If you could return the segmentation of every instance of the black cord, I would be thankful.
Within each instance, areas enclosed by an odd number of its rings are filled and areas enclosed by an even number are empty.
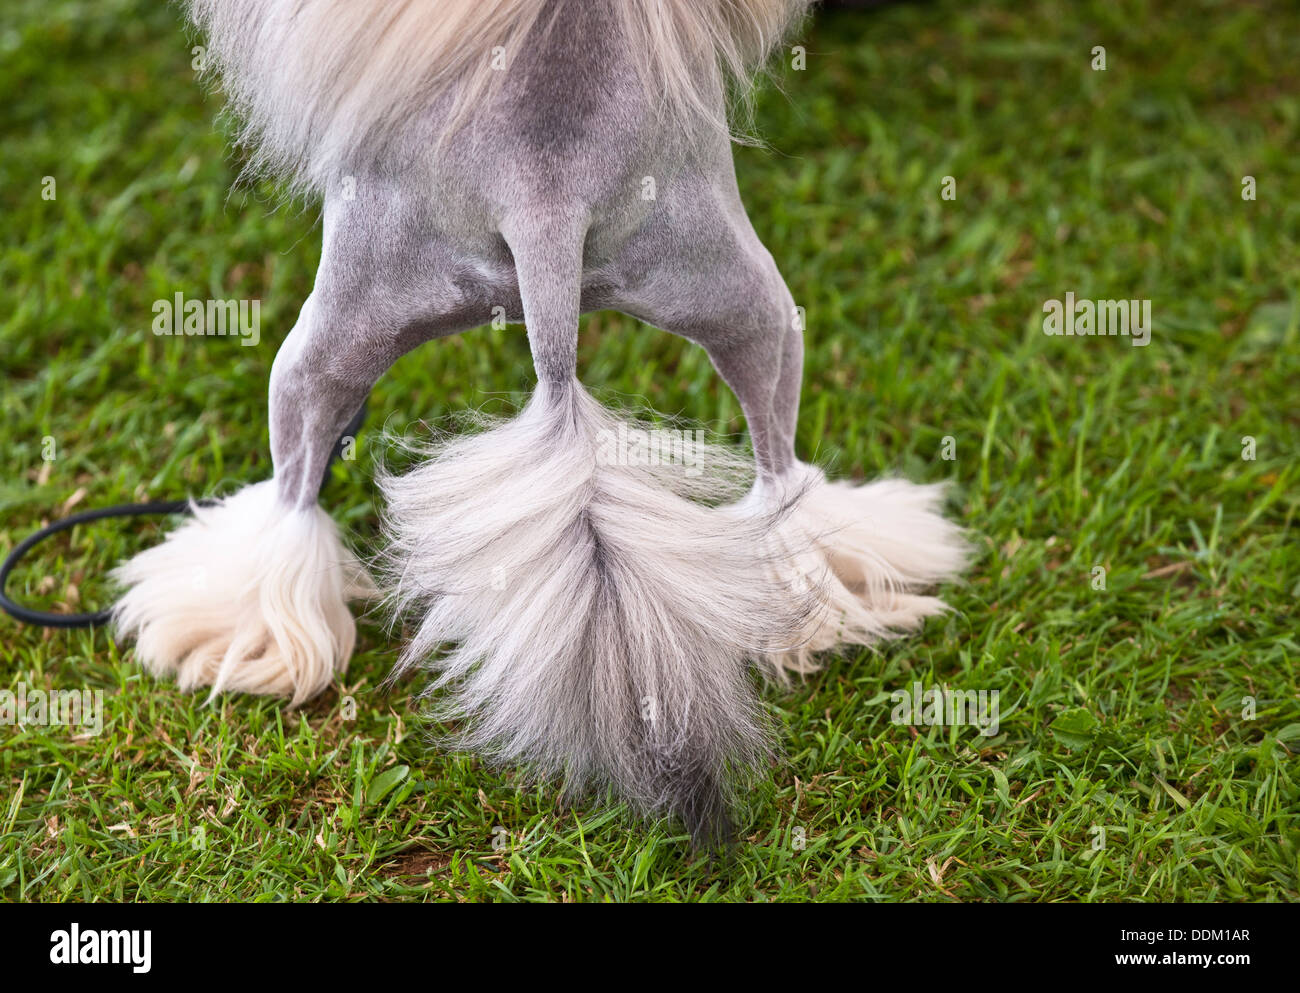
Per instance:
[[[212,506],[216,500],[179,500],[120,505],[85,511],[63,519],[41,529],[19,543],[0,565],[0,607],[21,623],[53,628],[91,628],[108,624],[112,616],[112,608],[94,612],[75,614],[64,614],[34,610],[12,601],[5,592],[10,574],[15,569],[25,553],[46,538],[84,523],[113,518],[158,515],[190,514],[194,507]],[[322,488],[329,479],[331,463],[342,455],[344,439],[355,436],[364,420],[366,409],[364,404],[348,425],[333,452],[322,480]]]
[[[11,600],[5,592],[9,576],[26,552],[46,538],[82,523],[110,518],[152,515],[165,515],[190,512],[190,501],[167,501],[114,506],[86,511],[58,521],[38,531],[22,541],[9,554],[0,568],[0,606],[19,622],[53,628],[86,628],[106,625],[111,619],[112,608],[91,613],[63,614],[33,610]]]

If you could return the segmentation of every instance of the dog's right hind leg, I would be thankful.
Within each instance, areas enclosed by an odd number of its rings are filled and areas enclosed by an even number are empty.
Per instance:
[[[816,587],[823,606],[783,650],[764,653],[762,659],[777,678],[817,668],[816,653],[847,645],[865,645],[918,627],[926,617],[944,611],[944,603],[925,591],[958,575],[968,555],[959,529],[942,516],[942,486],[920,486],[889,478],[862,486],[828,481],[820,470],[797,460],[794,445],[803,357],[803,320],[772,258],[753,231],[736,198],[716,202],[713,190],[686,189],[679,194],[691,207],[665,214],[666,220],[647,229],[647,245],[634,245],[629,267],[640,272],[640,257],[672,258],[677,264],[668,271],[635,281],[635,291],[620,302],[628,313],[703,345],[716,368],[740,400],[753,442],[757,479],[749,498],[732,509],[739,515],[780,513],[772,537],[774,568],[796,591]]]
[[[199,510],[161,543],[118,567],[114,576],[127,590],[114,608],[118,633],[136,639],[135,656],[157,675],[173,675],[184,690],[200,687],[286,696],[298,703],[318,693],[345,667],[355,642],[355,626],[347,602],[370,594],[373,587],[363,568],[341,539],[333,520],[317,505],[317,495],[333,446],[380,376],[403,354],[421,342],[486,323],[501,293],[455,283],[449,275],[457,267],[454,254],[403,215],[391,199],[327,207],[324,252],[315,287],[275,359],[270,377],[269,418],[274,478],[245,487],[214,506]]]

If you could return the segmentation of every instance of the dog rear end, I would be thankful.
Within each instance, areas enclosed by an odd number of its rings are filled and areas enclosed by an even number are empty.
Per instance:
[[[750,677],[755,665],[778,677],[816,667],[810,652],[887,637],[944,608],[916,591],[957,572],[965,556],[957,531],[938,514],[936,493],[901,482],[882,488],[832,487],[793,453],[804,333],[788,289],[745,216],[731,168],[727,89],[745,91],[766,54],[808,5],[800,0],[626,0],[595,6],[568,0],[406,0],[375,6],[337,0],[191,0],[253,154],[251,164],[325,199],[324,252],[315,290],[275,363],[270,397],[274,480],[253,488],[272,528],[339,564],[305,574],[289,541],[232,543],[178,530],[169,551],[121,574],[131,584],[121,616],[154,667],[196,686],[217,671],[228,685],[310,696],[346,663],[347,632],[313,630],[347,615],[341,597],[367,587],[315,504],[319,478],[336,435],[389,363],[420,342],[506,317],[526,322],[538,389],[516,420],[432,446],[425,463],[403,476],[383,476],[389,600],[418,624],[396,670],[430,668],[438,715],[458,723],[455,744],[563,783],[573,795],[608,789],[643,814],[679,816],[700,844],[726,837],[736,796],[758,773],[773,739]],[[702,344],[740,400],[754,444],[753,461],[701,446],[686,467],[640,460],[615,441],[640,433],[589,397],[575,374],[580,313],[615,307]],[[186,561],[189,550],[231,557],[216,570],[244,611],[208,622],[203,666],[192,666],[185,640],[153,635],[187,628],[157,594],[168,582],[151,563]],[[236,516],[240,493],[205,528]]]

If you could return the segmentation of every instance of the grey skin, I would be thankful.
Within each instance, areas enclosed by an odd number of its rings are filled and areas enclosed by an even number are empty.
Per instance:
[[[761,478],[774,479],[792,469],[803,347],[794,302],[770,254],[756,236],[740,199],[728,137],[706,126],[687,125],[651,107],[623,49],[611,14],[596,4],[553,4],[503,77],[494,97],[474,109],[465,127],[445,136],[449,98],[443,98],[373,160],[348,163],[325,192],[323,253],[314,288],[274,363],[270,385],[270,435],[278,497],[289,508],[313,505],[334,443],[380,376],[401,356],[423,342],[486,324],[500,306],[511,322],[525,321],[539,382],[564,390],[574,381],[579,314],[612,308],[702,345],[743,406]],[[642,199],[644,177],[654,178],[656,199]]]

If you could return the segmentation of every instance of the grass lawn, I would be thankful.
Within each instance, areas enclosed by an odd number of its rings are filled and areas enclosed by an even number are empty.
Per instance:
[[[954,507],[981,549],[967,584],[946,591],[955,611],[916,637],[841,659],[793,690],[764,695],[788,753],[767,788],[751,796],[739,844],[725,865],[694,857],[682,833],[638,825],[617,808],[561,808],[553,794],[425,744],[413,679],[382,690],[398,641],[368,618],[346,678],[298,712],[266,699],[188,695],[146,676],[105,631],[50,632],[0,619],[0,688],[103,690],[106,712],[98,737],[54,726],[0,726],[0,898],[7,900],[1296,900],[1300,889],[1300,706],[1297,699],[1300,439],[1300,11],[1284,1],[941,2],[820,16],[805,36],[807,69],[782,69],[786,95],[766,93],[757,120],[770,149],[739,148],[736,169],[753,218],[808,315],[800,451],[846,478],[893,473],[954,484]],[[212,123],[220,101],[198,87],[176,11],[145,0],[9,0],[0,33],[0,363],[3,367],[0,552],[71,509],[220,492],[269,475],[265,389],[274,353],[310,288],[320,249],[317,207],[281,203],[272,187],[231,190],[239,164]],[[505,413],[527,396],[533,376],[523,331],[483,329],[416,350],[376,387],[357,460],[336,466],[325,505],[362,547],[377,536],[373,467],[380,427],[411,431],[475,405]],[[616,314],[584,320],[580,376],[604,399],[638,401],[741,438],[740,410],[699,349]],[[162,533],[156,524],[104,522],[52,540],[11,579],[11,594],[51,610],[107,605],[106,570]],[[151,305],[174,296],[261,299],[262,341],[155,337]],[[1044,335],[1043,303],[1065,297],[1151,301],[1151,342]],[[894,724],[891,693],[917,684],[999,692],[999,731]]]

